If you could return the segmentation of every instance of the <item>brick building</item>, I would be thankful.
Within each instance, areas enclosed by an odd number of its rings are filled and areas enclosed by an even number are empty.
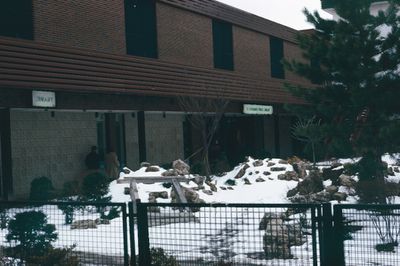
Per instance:
[[[135,169],[142,160],[161,165],[186,156],[195,150],[195,130],[191,128],[177,102],[177,96],[225,98],[231,102],[221,124],[219,136],[227,151],[231,153],[239,131],[250,155],[257,148],[276,156],[290,156],[293,148],[290,132],[291,117],[285,114],[282,107],[284,103],[299,103],[284,88],[284,82],[306,84],[306,81],[284,70],[280,60],[301,57],[295,38],[298,32],[292,29],[212,0],[2,0],[0,4],[0,159],[1,194],[2,198],[20,198],[28,195],[31,179],[41,176],[50,177],[57,188],[61,188],[64,182],[76,178],[84,168],[84,159],[91,145],[98,145],[102,154],[109,148],[115,148],[122,164]],[[260,104],[274,107],[274,114],[267,116],[243,115],[243,104]]]

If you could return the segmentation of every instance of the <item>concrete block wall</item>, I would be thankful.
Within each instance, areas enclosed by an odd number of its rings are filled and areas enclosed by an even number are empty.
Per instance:
[[[166,113],[165,118],[164,118],[162,113],[145,113],[146,148],[147,161],[153,164],[161,164],[170,163],[177,159],[184,159],[183,122],[184,118],[184,114],[176,114]]]
[[[125,114],[125,133],[126,151],[127,167],[133,170],[135,170],[139,168],[139,148],[138,131],[138,127],[137,114],[136,112],[134,117],[130,114]]]
[[[41,42],[52,43],[70,47],[81,48],[116,54],[126,54],[125,23],[124,0],[50,0],[33,0],[34,26],[34,40]]]
[[[213,51],[212,28],[212,20],[208,17],[184,10],[180,9],[158,2],[156,7],[157,19],[158,49],[159,47],[159,59],[171,62],[202,67],[213,68]]]
[[[97,139],[96,122],[94,113],[62,112],[55,112],[53,118],[50,111],[29,111],[11,110],[11,140],[13,171],[13,182],[14,198],[19,198],[29,197],[30,185],[31,181],[35,178],[43,176],[51,178],[53,184],[56,188],[61,189],[66,181],[71,181],[78,177],[85,168],[84,160],[90,149],[90,146],[97,144]]]

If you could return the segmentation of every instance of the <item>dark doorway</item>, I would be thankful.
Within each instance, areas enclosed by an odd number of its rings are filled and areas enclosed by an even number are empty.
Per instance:
[[[233,116],[231,117],[227,116],[222,119],[221,124],[215,139],[217,140],[214,143],[218,142],[222,151],[226,154],[227,160],[232,167],[245,160],[245,156],[250,156],[260,158],[267,156],[265,153],[264,144],[264,131],[263,120],[261,116]]]
[[[11,151],[11,139],[10,116],[10,109],[0,109],[0,198],[7,200],[9,193],[12,193],[12,186],[13,188],[12,179],[12,174]]]

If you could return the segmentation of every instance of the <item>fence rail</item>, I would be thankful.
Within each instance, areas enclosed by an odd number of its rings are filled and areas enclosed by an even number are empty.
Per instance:
[[[195,204],[137,203],[137,212],[133,212],[133,204],[116,203],[62,202],[0,202],[0,265],[45,264],[61,258],[67,261],[67,265],[129,265],[138,265],[143,266],[156,265],[157,261],[174,261],[180,266],[193,265],[310,265],[314,266],[369,265],[400,265],[400,249],[398,245],[400,234],[400,205],[343,205],[319,204]]]

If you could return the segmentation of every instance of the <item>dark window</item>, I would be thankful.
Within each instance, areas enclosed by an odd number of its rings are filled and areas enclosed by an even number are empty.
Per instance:
[[[282,61],[284,57],[283,42],[283,40],[275,37],[270,36],[270,49],[271,69],[271,77],[282,79],[286,78],[285,77],[284,67]]]
[[[155,0],[125,0],[125,13],[126,35],[127,54],[153,58],[157,58],[158,55],[157,50],[157,40],[156,17]]]
[[[0,0],[0,35],[9,37],[13,37],[27,39],[33,39],[33,19],[32,4],[32,0]]]
[[[212,24],[213,30],[213,38],[214,60],[214,67],[221,69],[232,70],[234,69],[233,60],[233,47],[232,28],[232,24],[228,23],[214,19]]]

